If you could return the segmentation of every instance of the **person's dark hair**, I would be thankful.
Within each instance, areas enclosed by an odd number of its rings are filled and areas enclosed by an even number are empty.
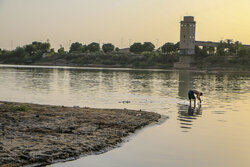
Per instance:
[[[200,92],[200,96],[204,95],[202,94],[204,93]]]

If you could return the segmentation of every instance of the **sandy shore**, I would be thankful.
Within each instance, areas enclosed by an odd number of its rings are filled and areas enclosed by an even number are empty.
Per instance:
[[[98,109],[74,107],[55,106],[5,102],[0,102],[0,167],[7,167],[30,165],[35,164],[36,166],[50,164],[58,160],[64,160],[70,158],[76,158],[82,155],[96,153],[94,152],[104,151],[113,147],[122,142],[124,138],[138,129],[153,122],[157,122],[161,117],[159,114],[141,111],[109,109]]]

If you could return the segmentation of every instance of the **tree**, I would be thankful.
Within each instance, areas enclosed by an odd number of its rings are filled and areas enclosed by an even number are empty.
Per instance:
[[[175,45],[176,51],[179,51],[180,49],[180,42],[177,42]]]
[[[60,54],[64,54],[65,52],[64,47],[62,47],[58,49],[58,53]]]
[[[130,52],[136,53],[140,53],[143,52],[143,45],[140,43],[134,43],[134,44],[130,46]]]
[[[82,52],[82,48],[83,48],[82,44],[78,42],[73,43],[71,44],[69,52],[71,53],[76,52]]]
[[[25,46],[25,51],[31,55],[31,54],[35,54],[33,53],[37,50],[36,49],[35,45],[31,44]]]
[[[221,40],[217,47],[217,55],[220,56],[225,56],[226,54],[225,50],[226,48],[226,44],[222,41]]]
[[[102,49],[105,53],[114,51],[115,47],[113,44],[109,43],[107,44],[103,44]]]
[[[180,44],[176,44],[168,42],[169,43],[165,43],[161,48],[163,53],[169,53],[176,52],[178,49],[178,45]]]
[[[115,49],[115,51],[119,52],[117,51],[121,50],[117,47]]]
[[[33,43],[32,41],[32,45],[36,48],[36,51],[48,52],[49,51],[51,46],[50,43],[45,42],[45,43],[34,41]]]
[[[215,48],[213,47],[207,47],[207,52],[210,54],[214,54],[215,50]]]
[[[54,48],[51,48],[49,52],[51,53],[55,53],[55,52]]]
[[[143,46],[142,47],[143,52],[144,51],[148,51],[151,52],[155,49],[155,45],[150,42],[144,42]]]
[[[39,49],[44,52],[48,52],[49,51],[51,46],[50,43],[41,43],[40,48]]]
[[[87,46],[88,50],[88,51],[92,52],[96,52],[100,51],[100,47],[99,43],[93,42]]]
[[[12,53],[13,56],[16,57],[22,57],[26,54],[27,54],[25,51],[25,49],[21,47],[17,47]]]
[[[88,46],[86,45],[82,45],[82,50],[81,48],[82,53],[84,53],[88,51]]]

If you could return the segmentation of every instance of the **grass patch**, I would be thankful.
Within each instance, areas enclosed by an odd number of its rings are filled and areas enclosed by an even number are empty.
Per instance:
[[[30,109],[31,108],[25,105],[15,105],[13,106],[2,106],[0,109],[1,112],[13,112],[24,111],[28,112]]]

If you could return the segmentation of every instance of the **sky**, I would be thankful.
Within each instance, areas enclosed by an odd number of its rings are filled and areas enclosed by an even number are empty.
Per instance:
[[[144,42],[148,41],[153,43],[158,47],[167,42],[178,42],[180,37],[180,21],[185,15],[194,16],[197,23],[196,32],[196,40],[209,41],[218,41],[224,39],[232,39],[235,41],[239,41],[245,44],[250,44],[250,0],[154,0],[0,0],[0,48],[10,49],[37,41],[44,42],[49,41],[54,48],[59,48],[61,45],[67,49],[72,42],[80,42],[84,44],[88,44],[92,42],[105,43],[112,43],[116,46],[122,48],[126,47],[135,42]]]

